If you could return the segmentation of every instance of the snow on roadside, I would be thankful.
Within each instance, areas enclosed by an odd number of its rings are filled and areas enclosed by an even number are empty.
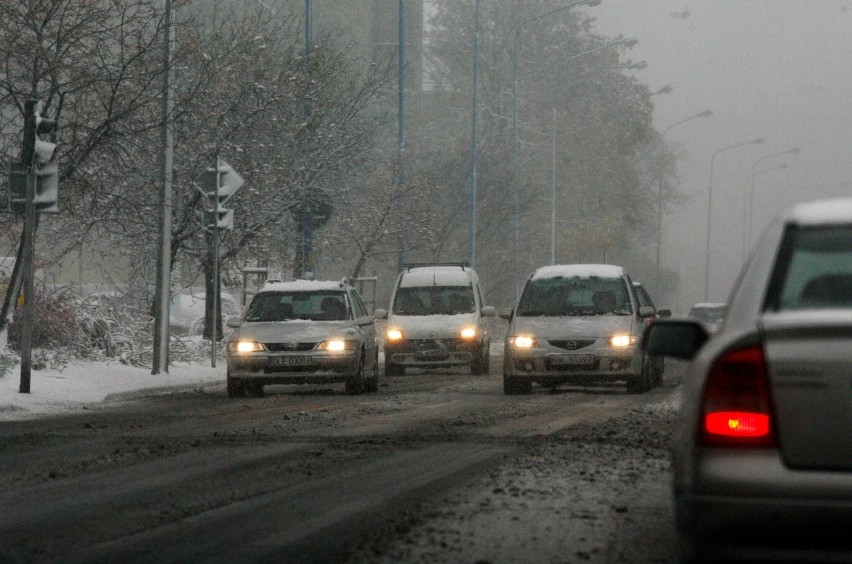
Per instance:
[[[0,376],[0,421],[31,419],[43,416],[80,411],[91,408],[92,405],[119,399],[128,394],[145,390],[153,392],[157,389],[218,383],[224,384],[225,374],[225,362],[217,363],[217,368],[201,364],[173,364],[167,374],[151,375],[151,368],[132,367],[118,363],[88,362],[76,362],[61,369],[32,370],[30,381],[30,393],[20,393],[20,365],[16,366],[10,373]]]

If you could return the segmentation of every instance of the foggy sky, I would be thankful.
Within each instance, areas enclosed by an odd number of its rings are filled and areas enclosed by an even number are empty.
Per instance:
[[[648,61],[647,69],[635,72],[654,91],[671,83],[673,92],[655,96],[654,124],[660,132],[675,123],[709,108],[714,116],[691,120],[670,130],[665,139],[687,155],[679,164],[682,181],[680,190],[691,200],[665,220],[662,260],[682,275],[680,295],[657,306],[670,306],[683,315],[692,303],[704,301],[705,246],[711,157],[717,150],[762,136],[763,145],[750,145],[721,152],[714,158],[709,301],[725,301],[743,260],[743,205],[751,172],[757,158],[800,146],[802,153],[760,160],[757,171],[787,162],[787,170],[771,170],[754,176],[753,242],[772,216],[789,203],[816,197],[852,194],[852,2],[841,0],[603,0],[602,5],[587,9],[597,31],[608,36],[622,34],[640,39],[629,58]]]

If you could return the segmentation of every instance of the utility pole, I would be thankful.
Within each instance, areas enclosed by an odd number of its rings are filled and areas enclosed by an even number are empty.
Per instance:
[[[473,44],[472,78],[471,144],[470,169],[469,211],[468,240],[468,261],[471,267],[475,269],[476,237],[476,226],[477,216],[476,212],[477,190],[477,127],[478,109],[477,105],[478,65],[479,17],[480,0],[475,1]]]
[[[302,269],[301,278],[308,278],[308,274],[313,272],[312,249],[312,204],[308,190],[309,186],[303,186],[302,210],[303,234],[302,259]],[[313,37],[312,0],[305,0],[305,56],[308,66],[312,52]],[[312,112],[310,101],[307,101],[305,108],[305,120],[308,121]]]
[[[405,56],[404,0],[398,0],[398,121],[398,142],[397,175],[396,180],[400,196],[405,183],[405,167],[404,163],[405,151],[404,118],[404,93],[405,83],[404,78]],[[397,233],[397,272],[402,272],[404,260],[402,236]]]
[[[173,104],[171,59],[175,36],[172,24],[172,9],[171,0],[164,0],[165,8],[164,43],[164,77],[162,97],[162,136],[163,158],[162,183],[160,197],[160,220],[158,242],[158,253],[154,321],[153,360],[152,374],[168,373],[169,355],[169,317],[171,266],[172,191],[173,141],[171,118]]]
[[[25,300],[23,311],[21,346],[21,368],[19,388],[19,393],[30,393],[31,373],[31,353],[34,317],[33,307],[34,297],[34,279],[33,266],[35,223],[36,218],[34,200],[36,185],[36,177],[33,169],[35,157],[34,152],[36,136],[36,114],[38,101],[31,99],[25,101],[23,161],[27,168],[24,231],[22,244],[23,248],[22,269],[23,277],[23,288]]]

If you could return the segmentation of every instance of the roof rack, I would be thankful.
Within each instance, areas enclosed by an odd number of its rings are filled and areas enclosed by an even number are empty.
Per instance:
[[[412,263],[407,263],[403,265],[405,270],[409,271],[413,268],[427,267],[446,266],[454,266],[459,267],[463,270],[466,268],[471,268],[469,262],[463,261],[465,262],[434,262]]]

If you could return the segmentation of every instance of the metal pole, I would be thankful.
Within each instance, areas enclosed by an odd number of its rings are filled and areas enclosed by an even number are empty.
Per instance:
[[[713,171],[715,158],[719,153],[750,144],[762,144],[764,139],[758,138],[753,140],[737,144],[722,148],[713,153],[711,157],[708,193],[707,219],[706,230],[705,253],[705,273],[704,296],[705,301],[709,301],[709,283],[710,261],[710,249],[712,222],[712,200],[713,178]]]
[[[400,195],[405,184],[405,167],[404,163],[405,151],[405,143],[404,122],[405,100],[404,94],[405,86],[404,74],[405,60],[405,38],[404,15],[404,0],[398,0],[398,118],[397,122],[398,128],[398,144],[397,183]],[[402,234],[397,234],[397,271],[402,272],[404,261]]]
[[[551,183],[552,187],[551,202],[551,251],[550,264],[555,266],[556,222],[556,202],[557,198],[556,175],[556,163],[557,151],[556,136],[557,114],[555,103],[552,112],[552,158]]]
[[[171,257],[172,187],[173,147],[173,138],[171,122],[171,114],[173,105],[171,56],[175,37],[172,22],[172,9],[171,0],[164,0],[165,8],[164,47],[164,75],[162,103],[162,134],[163,156],[162,184],[160,196],[160,225],[158,241],[158,253],[154,324],[153,361],[152,374],[167,373],[169,358],[169,315],[170,293]]]
[[[471,145],[470,170],[469,211],[468,238],[468,261],[472,268],[475,268],[476,234],[476,224],[477,216],[476,211],[477,189],[477,120],[478,116],[477,99],[478,73],[479,14],[480,0],[475,1],[473,44],[472,76]]]
[[[656,249],[655,274],[655,284],[654,289],[655,297],[659,296],[661,261],[662,214],[663,196],[664,168],[664,163],[661,162],[660,167],[658,190],[656,236],[657,234]],[[667,127],[663,132],[661,136],[661,141],[664,149],[665,147],[664,140],[667,133],[673,128],[687,122],[700,117],[711,117],[712,111],[708,109],[700,113],[690,116]]]
[[[313,265],[311,264],[312,242],[312,227],[311,222],[312,216],[310,208],[310,199],[307,191],[307,187],[304,187],[302,202],[302,228],[303,232],[302,251],[302,278],[307,278],[308,272],[313,272]],[[306,60],[311,56],[313,40],[312,35],[313,24],[312,17],[312,0],[305,0],[305,52]],[[305,107],[306,121],[310,117],[312,109],[309,101]]]
[[[211,367],[216,368],[216,363],[217,326],[219,321],[218,308],[219,286],[219,229],[218,225],[219,213],[219,201],[220,177],[219,173],[220,163],[220,157],[217,152],[215,163],[214,215],[214,223],[212,227],[213,232],[212,273],[213,277],[212,316],[211,341]]]

